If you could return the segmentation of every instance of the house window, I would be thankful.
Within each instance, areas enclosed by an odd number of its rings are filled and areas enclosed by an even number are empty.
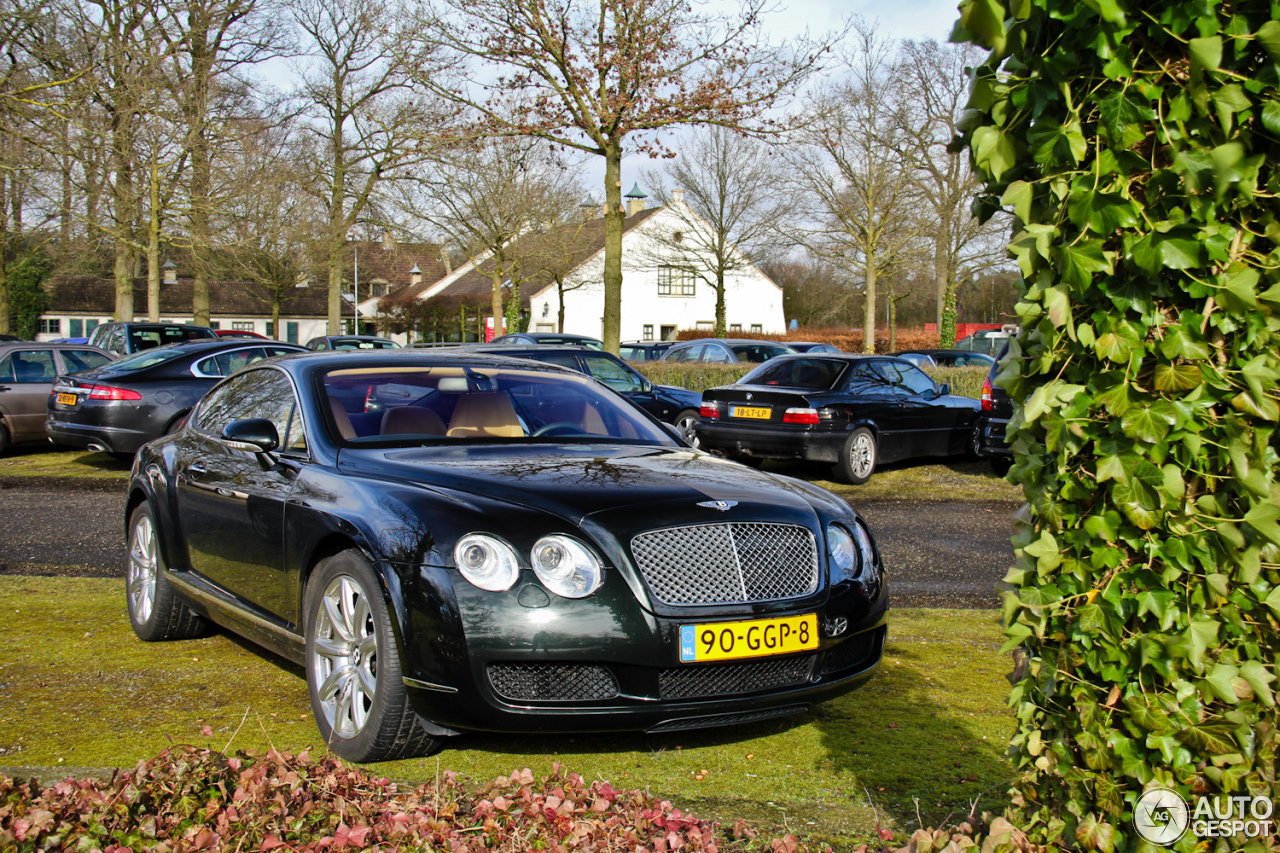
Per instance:
[[[288,321],[286,324],[286,330],[287,342],[295,344],[299,343],[299,323],[295,321]]]
[[[643,324],[643,340],[648,341],[652,341],[654,338],[654,328],[653,324]]]
[[[99,324],[99,321],[95,319],[90,319],[85,321],[84,332],[85,336],[90,335]]]
[[[696,329],[704,331],[714,330],[715,326],[714,321],[696,321]]]
[[[674,341],[676,337],[676,325],[662,325],[660,330],[661,332],[661,340],[666,341]]]
[[[690,271],[670,266],[660,266],[658,270],[658,295],[668,295],[691,296],[695,295],[695,282]]]
[[[69,320],[69,337],[75,338],[84,336],[84,320],[73,318]]]
[[[215,331],[220,329],[220,321],[211,321],[209,325],[211,329],[215,330]]]
[[[742,326],[739,322],[738,324],[730,324],[730,332],[742,332]]]
[[[762,333],[763,329],[762,324],[751,324],[751,333]]]
[[[233,321],[231,327],[233,331],[248,331],[250,332],[255,331],[253,321]]]
[[[384,280],[379,279],[373,281],[370,289],[371,291],[370,298],[379,298],[385,296],[388,290],[388,282]]]
[[[61,335],[61,323],[60,318],[46,319],[48,318],[40,318],[39,323],[39,333],[44,334]]]
[[[265,333],[266,337],[271,338],[275,338],[274,331],[274,325],[272,321],[265,321]]]

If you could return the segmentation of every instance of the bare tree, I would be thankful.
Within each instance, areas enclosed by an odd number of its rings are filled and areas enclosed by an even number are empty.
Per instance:
[[[320,248],[328,274],[328,325],[330,334],[338,334],[341,321],[342,285],[347,235],[373,202],[381,181],[423,158],[422,135],[438,125],[442,116],[428,114],[409,88],[404,56],[387,48],[382,39],[395,10],[383,0],[293,0],[293,19],[306,37],[302,52],[310,58],[300,96],[305,105],[312,142],[306,148],[311,169],[307,184],[325,209],[325,229]]]
[[[163,0],[171,23],[171,36],[181,47],[172,52],[174,95],[180,112],[183,143],[190,164],[188,223],[193,272],[192,313],[194,323],[208,325],[210,318],[208,271],[214,241],[211,222],[220,203],[214,185],[215,157],[243,131],[236,128],[235,120],[247,93],[245,83],[234,78],[242,68],[272,56],[284,39],[278,9],[272,0]]]
[[[685,0],[560,0],[544,4],[512,0],[425,0],[417,21],[405,29],[402,52],[420,83],[479,116],[479,132],[536,137],[605,158],[605,229],[603,342],[611,352],[619,352],[624,214],[622,205],[621,160],[627,145],[646,150],[660,144],[651,133],[681,125],[714,124],[758,131],[769,128],[769,110],[812,71],[826,45],[801,44],[796,51],[768,44],[761,26],[765,0],[743,0],[736,15],[697,14]],[[450,76],[432,58],[452,62]]]
[[[893,98],[895,84],[890,49],[871,26],[859,21],[854,30],[855,43],[848,58],[848,76],[819,93],[811,107],[816,116],[799,134],[799,144],[789,155],[800,191],[812,201],[814,217],[796,228],[801,241],[812,251],[829,262],[850,269],[863,284],[863,351],[874,352],[877,279],[905,262],[915,250],[919,235],[918,222],[913,215],[916,189],[910,163],[901,155]]]
[[[796,208],[787,195],[777,192],[783,181],[780,158],[766,144],[720,127],[711,127],[681,147],[679,155],[660,170],[646,170],[645,182],[675,217],[676,225],[653,235],[645,249],[650,263],[672,266],[707,283],[716,293],[715,337],[726,337],[726,280],[732,273],[753,266],[751,257],[778,248],[783,230]]]
[[[955,311],[945,311],[949,300],[954,304],[954,292],[961,282],[1004,260],[1008,223],[1003,216],[994,217],[982,225],[969,209],[979,183],[971,168],[968,155],[946,150],[957,133],[957,121],[969,98],[969,80],[964,69],[980,64],[985,55],[973,45],[945,45],[929,40],[903,43],[896,74],[899,84],[896,132],[891,138],[899,154],[916,175],[922,212],[928,214],[923,232],[931,236],[938,322],[943,347],[955,342]]]
[[[538,140],[494,139],[459,145],[436,156],[432,169],[412,181],[411,209],[428,220],[491,281],[491,308],[496,330],[503,315],[518,318],[523,260],[516,241],[525,234],[557,224],[574,206],[581,191],[574,171],[561,167],[550,157],[547,144]],[[504,289],[509,301],[504,312]]]

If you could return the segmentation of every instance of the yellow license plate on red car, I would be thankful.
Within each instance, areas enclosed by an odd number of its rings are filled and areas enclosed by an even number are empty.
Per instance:
[[[817,615],[812,613],[798,616],[739,621],[681,625],[680,630],[680,661],[685,662],[713,661],[779,655],[818,648]]]
[[[731,417],[758,419],[770,419],[770,409],[763,407],[732,406],[730,413]]]
[[[75,394],[63,393],[57,393],[57,402],[59,405],[72,406],[76,405],[77,397]]]

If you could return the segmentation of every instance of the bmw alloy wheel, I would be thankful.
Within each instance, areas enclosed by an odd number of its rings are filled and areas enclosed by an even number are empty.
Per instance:
[[[874,469],[875,461],[875,444],[874,439],[870,433],[863,431],[854,437],[849,449],[850,467],[854,474],[860,478],[869,478]]]
[[[696,429],[700,421],[699,415],[691,410],[687,410],[678,417],[674,424],[680,432],[683,439],[694,449],[699,449],[700,443]]]
[[[377,693],[377,630],[366,592],[357,580],[347,575],[340,575],[331,581],[324,593],[319,617],[314,621],[313,654],[312,664],[316,679],[318,700],[327,724],[336,737],[346,739],[356,738],[368,720]]]

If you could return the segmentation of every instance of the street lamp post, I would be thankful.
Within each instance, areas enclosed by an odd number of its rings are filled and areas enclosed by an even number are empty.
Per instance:
[[[359,335],[358,286],[358,242],[353,239],[353,334]]]

